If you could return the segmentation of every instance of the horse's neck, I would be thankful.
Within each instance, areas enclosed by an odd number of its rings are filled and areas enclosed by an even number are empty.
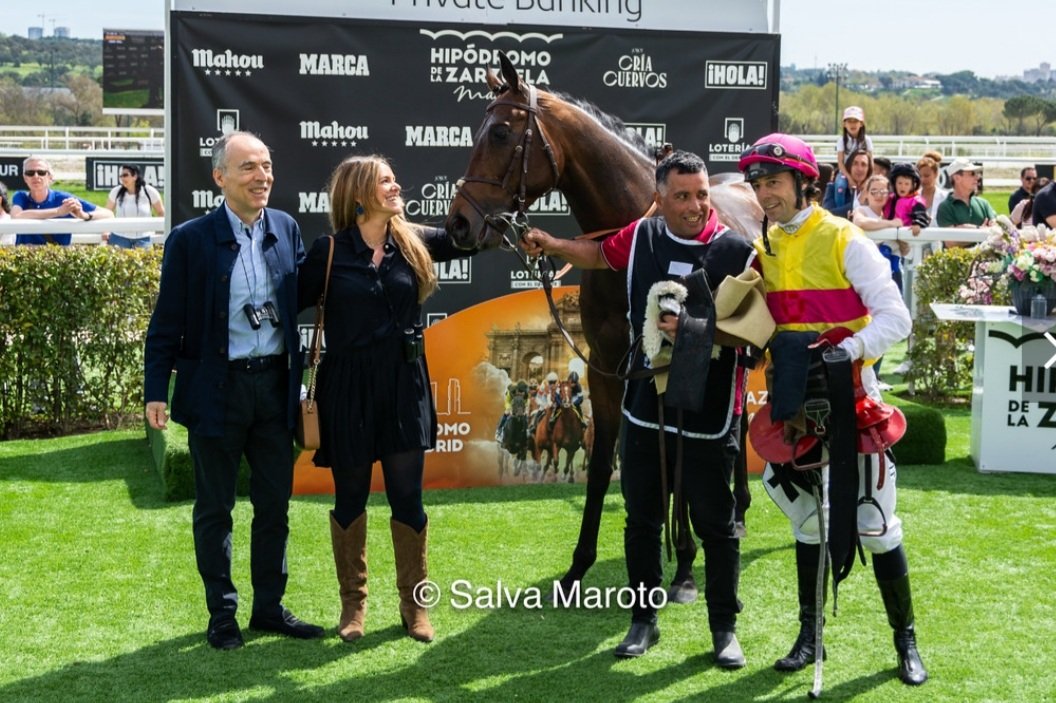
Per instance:
[[[647,158],[641,155],[607,131],[598,126],[587,134],[581,133],[563,135],[567,141],[561,145],[565,156],[562,174],[557,185],[565,196],[573,215],[584,232],[622,227],[645,213],[651,203],[654,190],[653,169]]]

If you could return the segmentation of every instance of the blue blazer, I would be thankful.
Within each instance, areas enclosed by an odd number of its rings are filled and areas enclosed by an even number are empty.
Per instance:
[[[223,435],[224,397],[228,363],[228,311],[231,275],[240,249],[223,206],[213,212],[175,227],[167,237],[162,264],[159,296],[148,327],[145,345],[145,402],[167,402],[170,372],[177,371],[170,411],[172,419],[198,434],[216,437]],[[305,255],[299,227],[294,219],[280,210],[264,209],[264,256],[274,282],[288,361],[288,425],[292,429],[299,401],[303,362],[297,320],[297,270]]]

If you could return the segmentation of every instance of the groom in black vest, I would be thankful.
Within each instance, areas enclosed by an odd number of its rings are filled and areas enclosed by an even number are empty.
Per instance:
[[[722,225],[710,205],[708,175],[703,160],[695,154],[677,150],[657,165],[655,202],[660,216],[636,220],[605,241],[559,239],[534,229],[525,234],[524,247],[528,255],[553,254],[581,268],[608,268],[627,271],[632,339],[658,337],[674,354],[671,370],[674,379],[680,347],[687,349],[682,367],[695,369],[690,375],[683,374],[658,396],[658,377],[649,375],[647,355],[635,354],[623,402],[624,427],[620,438],[621,486],[626,508],[625,547],[629,584],[635,593],[630,631],[614,652],[620,659],[640,656],[658,641],[657,611],[666,601],[662,580],[661,536],[670,491],[676,494],[676,515],[684,504],[696,536],[701,540],[705,558],[705,595],[717,666],[733,669],[745,666],[745,658],[735,634],[736,617],[742,606],[737,596],[740,569],[739,542],[734,530],[735,499],[729,486],[740,443],[739,420],[746,370],[738,361],[744,350],[714,344],[713,292],[727,275],[735,277],[749,269],[755,254],[747,239]],[[683,290],[682,299],[658,311],[647,302],[655,284]],[[661,440],[664,444],[665,466],[661,466]]]

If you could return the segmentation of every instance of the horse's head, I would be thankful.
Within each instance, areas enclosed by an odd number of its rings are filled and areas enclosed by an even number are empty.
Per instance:
[[[573,400],[573,384],[569,381],[562,381],[559,385],[559,394],[560,404],[562,408],[568,408],[572,406]]]
[[[495,97],[486,109],[484,121],[477,132],[466,175],[459,180],[457,193],[450,206],[445,227],[453,242],[462,249],[492,249],[503,242],[503,236],[513,223],[523,224],[525,211],[532,202],[555,186],[559,176],[558,164],[539,120],[539,90],[523,81],[505,54],[500,54],[501,81],[489,68],[486,81]]]
[[[527,404],[528,400],[527,396],[527,392],[521,393],[519,392],[514,394],[511,403],[511,415],[516,417],[525,416],[527,413]]]

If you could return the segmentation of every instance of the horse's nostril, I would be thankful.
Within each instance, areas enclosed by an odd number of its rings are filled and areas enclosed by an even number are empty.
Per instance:
[[[457,239],[465,237],[468,230],[468,224],[465,218],[460,215],[454,215],[447,220],[446,227],[449,234]]]

